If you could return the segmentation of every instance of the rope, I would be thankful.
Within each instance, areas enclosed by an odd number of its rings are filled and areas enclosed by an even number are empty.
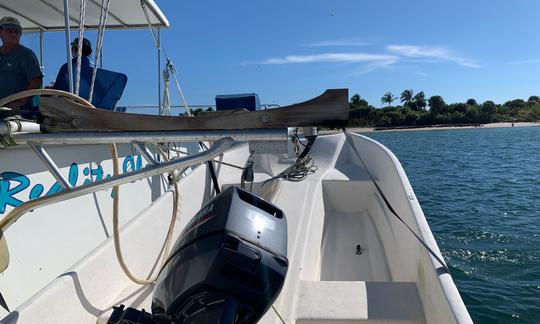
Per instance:
[[[385,203],[387,207],[390,211],[399,221],[403,223],[406,227],[421,244],[441,265],[446,272],[450,273],[449,269],[446,264],[438,254],[434,252],[420,236],[414,232],[414,231],[396,212],[371,174],[363,161],[357,149],[352,141],[350,133],[344,130],[347,140],[355,153],[355,154],[359,159],[364,169],[370,178],[375,187]]]
[[[16,145],[15,141],[13,140],[12,133],[13,129],[11,123],[9,122],[14,122],[17,124],[17,128],[16,132],[20,132],[22,129],[22,125],[19,120],[9,119],[3,121],[6,126],[7,130],[7,132],[4,136],[0,136],[0,149],[2,149],[6,148],[10,146]]]
[[[8,119],[8,122],[13,122],[17,124],[17,130],[14,132],[21,132],[22,130],[22,125],[21,121],[20,121],[16,119]]]
[[[170,82],[169,73],[168,69],[164,69],[163,72],[164,89],[163,96],[163,102],[162,107],[158,107],[160,108],[159,115],[171,116],[170,115]]]
[[[78,42],[77,63],[77,70],[75,88],[75,94],[78,95],[79,93],[81,74],[82,54],[83,46],[84,26],[85,16],[86,4],[86,0],[80,0],[80,10],[78,38]]]
[[[157,272],[156,275],[150,278],[140,278],[133,274],[128,267],[123,257],[120,244],[119,221],[119,186],[115,186],[113,189],[114,196],[113,201],[113,236],[116,256],[122,269],[128,278],[134,282],[141,285],[146,285],[154,283],[158,276],[160,271]],[[159,270],[165,265],[169,251],[179,208],[179,190],[178,185],[173,172],[172,181],[174,186],[173,203],[173,211],[167,234],[163,246],[162,252],[158,256],[158,260],[162,254],[162,261]],[[119,164],[116,144],[112,143],[111,146],[111,150],[113,161],[113,171],[115,177],[119,174]]]
[[[8,134],[4,136],[0,136],[0,149],[2,149],[7,148],[7,147],[16,145],[16,144],[11,135],[11,133]]]
[[[193,116],[191,109],[188,105],[185,97],[180,85],[177,74],[177,71],[169,57],[166,51],[165,47],[162,47],[157,38],[151,24],[150,20],[144,0],[141,0],[141,6],[143,10],[148,27],[152,35],[156,48],[160,48],[163,50],[166,60],[166,67],[172,74],[174,78],[176,86],[182,100],[182,102],[186,110],[188,116]]]
[[[316,138],[314,137],[308,139],[308,144],[304,145],[299,139],[299,138],[296,132],[292,137],[293,147],[295,153],[297,157],[295,163],[277,175],[264,181],[262,184],[263,187],[267,182],[277,179],[281,179],[286,181],[295,182],[299,182],[305,180],[307,176],[316,172],[318,168],[311,156],[308,154]],[[300,153],[300,145],[304,146],[304,150]]]
[[[27,90],[11,95],[0,100],[0,107],[1,107],[10,102],[24,98],[32,96],[51,95],[65,97],[90,108],[95,108],[91,103],[80,97],[69,92],[59,90],[51,89],[34,89],[30,90]],[[17,120],[8,120],[6,124],[8,128],[8,133],[4,136],[0,136],[0,150],[16,144],[11,135],[12,128],[9,122],[12,121],[17,124],[18,131],[22,131],[22,124]]]
[[[119,228],[119,185],[113,188],[114,195],[113,206],[113,232],[116,256],[125,274],[133,281],[143,285],[152,283],[158,278],[145,279],[141,279],[135,276],[129,269],[126,264],[121,252]],[[20,92],[16,94],[0,99],[0,107],[12,101],[30,96],[39,95],[53,95],[65,97],[90,108],[95,108],[90,102],[78,96],[68,92],[52,89],[34,89]],[[170,245],[179,208],[179,188],[175,177],[173,175],[172,180],[174,187],[174,194],[173,211],[166,238],[164,243],[162,264],[160,268],[165,264],[166,258],[169,252]],[[115,176],[119,174],[119,164],[116,146],[113,142],[111,148],[113,163],[113,170]],[[6,143],[4,137],[0,137],[0,144],[6,145],[11,143]],[[8,137],[14,145],[13,138]]]
[[[101,51],[103,42],[103,37],[106,23],[108,15],[109,9],[110,0],[102,0],[100,20],[98,32],[98,36],[96,48],[95,58],[94,62],[95,62],[93,70],[92,75],[89,93],[89,101],[92,102],[93,95],[93,91],[95,84],[95,80],[97,72],[97,68],[99,64]]]
[[[277,175],[264,181],[262,184],[263,185],[272,180],[279,179],[292,182],[298,182],[302,181],[306,179],[308,175],[315,173],[318,169],[310,155],[306,155],[305,157],[299,159],[292,165]]]
[[[186,99],[182,90],[180,86],[179,81],[177,75],[177,71],[176,69],[168,57],[166,53],[165,48],[164,50],[165,55],[167,58],[167,67],[171,72],[175,80],[175,83],[178,91],[181,97],[183,104],[186,109],[187,115],[189,116],[193,116],[191,109],[188,105]]]

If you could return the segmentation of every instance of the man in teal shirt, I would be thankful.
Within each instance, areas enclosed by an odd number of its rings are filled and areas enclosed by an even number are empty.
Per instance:
[[[2,47],[0,47],[0,99],[22,91],[40,88],[42,83],[43,75],[40,69],[38,61],[32,50],[20,44],[20,40],[22,32],[22,28],[19,21],[15,18],[7,16],[0,19],[0,37],[2,40]],[[31,97],[8,103],[6,106],[15,109],[20,109],[31,110],[34,108],[32,102]]]

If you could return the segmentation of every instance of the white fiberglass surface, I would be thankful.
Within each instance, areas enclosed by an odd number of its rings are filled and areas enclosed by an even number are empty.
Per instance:
[[[9,268],[0,277],[1,292],[11,308],[15,308],[56,277],[112,234],[112,204],[111,189],[109,189],[34,210],[26,214],[5,232],[7,242],[11,257]],[[0,207],[0,217],[4,217],[16,206],[25,201],[61,190],[43,164],[32,152],[30,147],[21,147],[6,150],[0,156],[1,174]],[[47,151],[71,184],[78,186],[100,180],[112,175],[112,164],[110,158],[110,149],[108,145],[66,146],[47,146]],[[132,217],[140,212],[161,195],[161,178],[142,179],[121,187],[122,207],[120,224],[124,224]],[[142,168],[146,162],[127,145],[120,145],[119,149],[121,173]],[[127,197],[138,197],[131,200]]]
[[[324,224],[321,251],[321,280],[328,281],[390,281],[390,272],[381,238],[372,217],[384,217],[384,215],[371,215],[366,205],[361,204],[362,199],[356,199],[350,194],[361,195],[371,195],[369,183],[355,182],[329,181],[323,183],[323,188],[325,205]]]
[[[419,296],[424,306],[426,321],[432,323],[472,322],[449,273],[441,271],[440,265],[397,217],[393,216],[380,195],[377,196],[376,203],[370,205],[375,209],[383,210],[388,218],[373,218],[381,235],[393,281],[401,281],[416,282]],[[437,254],[441,255],[435,240],[412,188],[404,171],[396,157],[386,148],[378,143],[366,137],[358,135],[351,135],[350,141],[361,155],[363,161],[372,176],[377,182],[389,203],[396,212],[427,245]],[[342,151],[342,159],[358,166],[362,165],[354,151],[351,149]]]

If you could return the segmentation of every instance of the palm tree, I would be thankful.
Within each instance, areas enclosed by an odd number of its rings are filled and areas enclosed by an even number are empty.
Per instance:
[[[414,105],[412,105],[418,110],[424,110],[424,109],[427,105],[426,98],[425,100],[425,95],[423,91],[417,93],[413,98]]]
[[[411,104],[413,97],[413,90],[411,89],[405,89],[401,94],[400,98],[402,103],[404,103],[405,106],[409,106]]]
[[[446,104],[441,96],[436,95],[429,98],[428,103],[430,107],[430,113],[434,114],[438,114],[443,113],[444,109],[445,111]]]
[[[381,103],[388,103],[388,107],[390,107],[392,102],[397,99],[391,92],[386,92],[381,99]]]

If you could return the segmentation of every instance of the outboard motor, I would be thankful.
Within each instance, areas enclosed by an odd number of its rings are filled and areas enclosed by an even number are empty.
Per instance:
[[[190,323],[256,323],[272,305],[282,288],[288,267],[287,252],[287,225],[284,213],[274,205],[238,187],[230,187],[204,206],[192,219],[181,234],[157,280],[152,301],[152,316],[155,322]]]

